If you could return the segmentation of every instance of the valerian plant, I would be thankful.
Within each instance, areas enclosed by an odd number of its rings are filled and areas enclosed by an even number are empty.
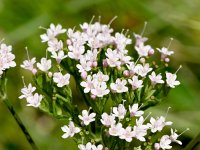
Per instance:
[[[168,93],[171,88],[174,88],[181,83],[177,79],[176,73],[180,68],[174,73],[168,71],[168,62],[170,62],[170,57],[174,52],[169,50],[170,46],[155,49],[147,43],[148,38],[143,37],[143,31],[141,35],[135,33],[130,35],[126,31],[116,32],[110,27],[113,20],[108,24],[102,24],[99,22],[82,23],[79,29],[75,28],[63,29],[61,25],[50,24],[48,29],[41,27],[47,32],[40,36],[42,43],[47,43],[46,55],[38,63],[35,57],[31,58],[28,54],[28,59],[21,64],[21,67],[30,71],[33,75],[34,83],[25,84],[21,90],[22,94],[19,98],[27,100],[27,106],[32,106],[38,108],[43,111],[56,118],[65,120],[67,124],[61,127],[63,133],[62,138],[64,139],[73,137],[77,144],[77,147],[81,150],[87,150],[142,149],[172,149],[171,143],[183,144],[178,139],[179,135],[176,130],[171,129],[171,134],[162,136],[159,138],[153,138],[157,133],[162,131],[165,126],[172,126],[172,121],[166,121],[167,115],[148,119],[150,114],[144,117],[144,110],[159,103]],[[70,83],[74,78],[77,89],[82,95],[80,101],[84,101],[86,109],[81,110],[73,101]],[[134,43],[131,37],[135,38]]]
[[[6,87],[7,87],[7,76],[6,74],[9,69],[15,67],[16,65],[15,59],[15,55],[12,52],[12,46],[10,45],[5,45],[7,44],[3,43],[3,40],[1,41],[0,42],[0,101],[3,102],[10,112],[16,121],[19,126],[26,137],[26,138],[30,144],[33,149],[37,150],[37,147],[34,142],[26,128],[18,115],[15,110],[13,106],[10,102],[8,98]]]

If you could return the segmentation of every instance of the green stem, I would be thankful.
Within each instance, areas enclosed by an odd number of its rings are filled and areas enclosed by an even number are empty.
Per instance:
[[[37,145],[36,147],[35,143],[29,133],[24,125],[18,115],[14,109],[12,105],[9,101],[8,99],[4,99],[3,101],[4,103],[7,107],[14,118],[24,134],[27,140],[31,146],[33,150],[38,150]]]

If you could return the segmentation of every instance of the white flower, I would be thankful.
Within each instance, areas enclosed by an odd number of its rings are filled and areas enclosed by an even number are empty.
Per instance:
[[[51,68],[51,60],[47,60],[46,58],[42,58],[41,61],[41,63],[37,63],[37,66],[41,71],[46,72]]]
[[[142,77],[144,77],[153,69],[151,68],[150,68],[148,63],[143,66],[140,64],[136,65],[135,68],[135,72]]]
[[[55,40],[55,38],[56,36],[65,32],[66,32],[66,29],[62,29],[62,27],[59,23],[56,27],[54,24],[50,24],[50,28],[48,30],[47,28],[47,33],[45,34],[40,35],[40,36],[42,40],[42,42],[47,42],[48,41]]]
[[[151,81],[152,85],[154,85],[158,83],[162,84],[163,83],[165,82],[162,80],[162,76],[160,74],[156,75],[154,71],[153,71],[151,75],[149,75],[149,77]]]
[[[22,62],[24,63],[21,65],[20,66],[25,69],[29,70],[33,72],[33,71],[37,69],[34,68],[35,61],[36,63],[36,58],[35,57],[30,60],[26,60]]]
[[[135,46],[139,46],[140,45],[145,43],[143,42],[145,42],[149,39],[145,37],[140,36],[142,35],[136,34],[134,32],[134,36],[136,40]]]
[[[86,145],[80,144],[78,146],[79,150],[92,150],[92,145],[89,141]]]
[[[99,146],[92,145],[92,150],[103,150],[103,145],[101,144],[97,145]]]
[[[121,139],[125,139],[127,142],[131,142],[133,137],[134,137],[134,133],[129,125],[128,127],[125,128],[127,129],[123,129],[122,133],[119,138]]]
[[[132,86],[132,88],[133,90],[143,87],[142,83],[143,85],[143,81],[142,80],[138,80],[138,76],[133,76],[131,81],[131,79],[128,79],[128,81]]]
[[[85,126],[86,124],[86,126],[90,124],[90,122],[96,121],[95,120],[96,113],[94,113],[88,114],[90,113],[86,110],[83,110],[82,113],[82,117],[81,115],[77,116],[79,117],[79,120],[80,118]]]
[[[113,112],[114,116],[118,117],[119,119],[123,119],[126,114],[127,110],[125,108],[123,104],[119,104],[118,107],[113,107]]]
[[[115,126],[115,124],[111,125],[111,127],[109,129],[109,134],[113,136],[120,136],[122,134],[123,130],[122,124],[120,123],[116,124]]]
[[[117,47],[117,49],[122,50],[124,50],[127,44],[128,45],[132,43],[132,40],[128,38],[126,38],[124,34],[120,33],[116,33],[115,36],[114,41]]]
[[[139,111],[139,109],[138,104],[133,104],[131,108],[130,104],[129,107],[130,116],[133,117],[135,116],[138,117],[142,116],[144,113],[143,111]]]
[[[69,51],[68,54],[69,58],[77,60],[81,59],[81,58],[83,55],[85,51],[85,47],[84,46],[74,45],[72,46],[68,46]]]
[[[43,96],[38,94],[39,93],[35,93],[34,95],[27,97],[27,104],[28,102],[27,106],[39,107],[40,105],[41,99],[42,101]]]
[[[144,56],[144,57],[148,56],[149,52],[153,50],[151,46],[150,45],[146,45],[146,46],[142,43],[138,44],[140,45],[135,46],[135,48],[141,58],[142,57]]]
[[[164,47],[160,49],[161,48],[157,48],[157,50],[162,54],[162,58],[165,57],[169,56],[175,53],[173,51],[169,51],[168,48]]]
[[[119,56],[120,63],[121,65],[125,64],[129,64],[131,59],[131,57],[129,56],[127,56],[123,53],[119,53],[118,58]]]
[[[58,87],[62,87],[69,84],[70,74],[66,73],[68,74],[62,75],[62,73],[61,72],[57,72],[53,74],[53,82],[54,80],[55,84],[56,82]]]
[[[71,121],[70,121],[68,126],[64,125],[65,126],[61,127],[62,131],[65,132],[62,136],[62,138],[74,137],[72,136],[75,136],[73,135],[80,132],[80,128],[76,127],[75,126],[73,122]]]
[[[84,87],[84,93],[88,93],[92,90],[90,89],[94,89],[93,80],[92,82],[92,77],[93,76],[89,75],[88,74],[87,79],[86,81],[83,81],[79,84],[83,87]]]
[[[122,80],[118,78],[115,83],[111,83],[110,86],[111,89],[115,92],[120,93],[127,92],[128,91],[128,87],[126,87],[127,81],[122,79]]]
[[[59,41],[56,39],[49,41],[48,44],[49,48],[48,46],[47,50],[52,53],[54,52],[58,52],[56,51],[61,50],[63,49],[63,42],[61,40]]]
[[[177,76],[175,75],[177,74],[174,74],[166,72],[166,81],[168,86],[172,88],[176,88],[174,87],[180,84],[180,82],[178,81],[176,81]]]
[[[57,63],[59,63],[68,56],[64,54],[64,51],[59,51],[56,53],[57,52],[53,52],[51,57],[56,59]]]
[[[110,91],[111,90],[107,89],[107,86],[105,82],[99,83],[97,81],[93,83],[94,87],[94,89],[91,89],[91,92],[92,94],[97,96],[98,97],[103,97],[103,96],[108,94]]]
[[[159,117],[155,119],[152,117],[150,119],[150,123],[147,124],[151,130],[152,133],[154,133],[158,131],[160,131],[165,127],[163,126],[172,125],[172,122],[168,121],[169,122],[165,122],[165,117],[161,116],[162,117]]]
[[[101,116],[102,119],[100,120],[102,124],[106,126],[110,126],[114,124],[115,124],[116,120],[115,122],[115,116],[113,115],[108,115],[107,113],[103,113]]]
[[[170,137],[169,137],[172,142],[175,142],[179,144],[180,145],[182,145],[182,142],[179,140],[176,139],[180,136],[176,133],[178,131],[175,130],[174,132],[172,128],[171,130],[171,133]]]
[[[50,29],[53,33],[54,36],[57,36],[58,35],[66,32],[66,29],[62,29],[62,26],[59,24],[55,26],[54,24],[50,24]]]
[[[14,63],[15,55],[11,52],[12,50],[12,46],[9,45],[8,47],[6,44],[2,43],[2,44],[0,43],[1,44],[0,47],[0,76],[2,75],[4,70],[9,69],[11,67],[15,67],[16,65],[15,61]]]
[[[163,135],[160,140],[160,148],[164,149],[163,150],[167,149],[171,149],[172,147],[171,145],[170,147],[171,141],[168,135]]]
[[[108,57],[106,59],[109,66],[112,67],[116,67],[120,66],[121,62],[119,60],[118,54],[116,50],[111,50],[113,49],[108,48],[106,53],[104,54]]]
[[[36,90],[36,87],[33,87],[31,83],[27,86],[29,87],[25,87],[21,89],[22,94],[23,95],[19,96],[19,99],[27,98],[33,95],[32,93]]]
[[[89,61],[87,61],[85,57],[81,57],[80,60],[80,64],[78,64],[75,66],[79,69],[79,73],[80,71],[81,73],[86,71],[87,72],[91,70],[92,68],[91,69],[92,65],[93,62]]]
[[[128,62],[130,63],[126,65],[129,71],[130,71],[130,75],[132,76],[136,73],[135,70],[136,72],[135,67],[135,63],[133,62]]]
[[[109,76],[108,75],[104,75],[100,70],[97,74],[93,74],[93,78],[96,82],[100,83],[105,82],[109,80]]]
[[[147,135],[147,131],[148,127],[147,125],[143,125],[144,119],[142,116],[138,119],[136,119],[136,124],[133,129],[134,135],[134,137],[141,141],[143,141],[143,142],[147,140],[143,137],[146,135]]]

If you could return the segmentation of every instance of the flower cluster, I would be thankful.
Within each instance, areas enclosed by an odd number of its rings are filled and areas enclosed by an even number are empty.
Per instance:
[[[24,88],[21,89],[21,91],[22,95],[18,97],[20,98],[18,99],[22,99],[25,98],[28,104],[26,105],[29,106],[38,107],[40,106],[40,102],[41,102],[43,96],[37,93],[33,94],[33,93],[36,89],[37,88],[31,85],[33,84],[29,83],[29,84],[27,87],[24,83]]]
[[[41,42],[47,44],[46,55],[38,63],[35,57],[29,59],[28,50],[27,51],[28,59],[23,62],[21,67],[30,71],[33,75],[35,87],[30,84],[22,89],[20,99],[26,98],[29,106],[38,107],[54,117],[65,119],[69,124],[62,127],[63,134],[62,138],[75,137],[79,149],[84,150],[102,150],[104,147],[113,150],[116,148],[121,149],[126,149],[132,142],[136,148],[135,141],[141,142],[141,147],[148,146],[157,149],[169,149],[171,142],[181,143],[177,140],[178,136],[173,129],[170,136],[166,135],[161,137],[160,141],[150,141],[149,136],[161,131],[164,127],[172,124],[172,122],[165,121],[166,117],[150,118],[150,123],[147,123],[147,118],[143,118],[144,110],[160,102],[168,93],[170,88],[174,88],[181,83],[177,79],[177,73],[180,68],[174,73],[169,71],[168,63],[173,52],[166,47],[160,48],[154,48],[146,43],[149,38],[143,37],[143,32],[141,35],[137,34],[128,35],[128,31],[116,32],[110,27],[112,20],[108,25],[98,22],[81,24],[79,31],[74,28],[63,29],[60,24],[57,25],[51,24],[48,29],[41,27],[47,31],[41,35]],[[77,88],[77,93],[82,94],[81,99],[86,104],[89,109],[80,111],[78,107],[74,104],[72,96],[72,91],[70,87],[70,80],[71,76],[74,80]],[[35,94],[31,94],[37,90],[43,95]],[[108,108],[112,108],[110,114],[106,113]],[[128,51],[129,48],[134,48],[134,51]],[[135,43],[131,38],[135,37]],[[145,142],[150,145],[144,144]]]
[[[12,52],[12,47],[11,45],[7,45],[3,43],[0,43],[0,77],[1,77],[5,70],[6,70],[12,67],[15,67],[16,65],[15,60],[14,62],[15,56]]]
[[[137,139],[140,143],[140,148],[148,147],[155,148],[155,150],[163,149],[163,150],[172,148],[171,143],[174,142],[178,144],[182,145],[182,142],[177,139],[181,134],[178,135],[176,130],[171,129],[171,135],[164,135],[158,140],[153,138],[156,133],[163,130],[165,126],[172,126],[172,121],[166,121],[166,117],[161,116],[156,118],[151,117],[149,123],[147,123],[147,119],[149,115],[144,119],[144,111],[140,110],[140,108],[138,104],[129,105],[127,110],[125,107],[125,104],[120,104],[116,107],[112,107],[110,114],[105,112],[101,115],[100,122],[104,126],[101,131],[102,137],[103,138],[111,139],[113,137],[118,137],[118,143],[125,141],[129,143],[133,141],[133,139]],[[96,113],[89,114],[89,111],[83,109],[81,117],[79,114],[79,118],[82,122],[82,129],[75,127],[73,122],[71,120],[68,126],[61,127],[64,133],[62,137],[63,138],[73,137],[76,133],[80,133],[80,131],[84,132],[88,132],[87,139],[92,140],[94,144],[88,141],[85,146],[83,143],[78,145],[79,150],[103,150],[103,145],[108,148],[112,145],[114,141],[110,140],[104,142],[100,144],[96,147],[94,143],[99,141],[93,137],[89,137],[91,136],[87,128],[83,127],[88,125],[94,121],[99,122],[95,119]],[[148,135],[152,135],[150,139]],[[148,145],[143,144],[146,142]],[[80,136],[84,136],[81,133]],[[119,145],[115,147],[119,147]]]

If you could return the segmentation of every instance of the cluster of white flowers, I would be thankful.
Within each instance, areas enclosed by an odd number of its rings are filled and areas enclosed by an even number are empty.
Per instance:
[[[112,110],[109,115],[105,112],[101,115],[100,122],[105,126],[104,131],[105,131],[107,136],[111,136],[120,137],[118,138],[124,140],[127,142],[132,142],[133,138],[137,139],[141,142],[145,142],[149,140],[147,136],[148,132],[149,129],[151,133],[151,136],[157,132],[161,132],[165,126],[169,126],[172,125],[172,121],[166,121],[166,115],[165,117],[161,116],[156,118],[152,117],[151,116],[150,121],[149,123],[145,123],[149,115],[145,118],[143,117],[144,111],[140,110],[140,108],[138,104],[129,105],[129,109],[127,110],[124,105],[125,104],[120,104],[116,107],[114,107],[110,110]],[[156,150],[163,149],[163,150],[172,148],[171,143],[174,142],[179,144],[182,145],[182,142],[176,139],[182,134],[182,133],[178,135],[176,130],[171,129],[171,135],[163,135],[160,139],[159,143],[154,142],[150,144],[154,144],[154,147]],[[78,127],[75,127],[74,123],[71,120],[68,126],[66,126],[66,125],[62,127],[61,128],[64,133],[61,138],[64,138],[72,137],[77,133],[79,133],[82,129]],[[78,116],[81,121],[83,126],[88,126],[91,122],[95,121],[95,119],[96,113],[91,113],[90,115],[88,110],[83,110],[81,115]],[[103,148],[102,143],[97,146],[89,142],[85,144],[87,145],[81,144],[79,144],[78,147],[81,150],[102,150]],[[125,120],[128,124],[128,126],[124,127],[123,123]]]
[[[93,24],[83,23],[81,26],[82,31],[76,31],[73,29],[68,29],[67,32],[68,37],[67,44],[68,51],[67,55],[72,59],[76,60],[78,71],[83,80],[80,85],[84,88],[84,92],[89,94],[89,91],[93,98],[94,96],[101,97],[110,93],[111,90],[114,93],[119,93],[128,92],[127,82],[132,86],[133,90],[143,87],[143,81],[151,71],[152,72],[149,76],[150,81],[153,86],[157,84],[162,84],[166,83],[169,87],[174,88],[175,86],[180,84],[180,82],[176,80],[176,74],[171,73],[167,72],[165,76],[166,82],[162,78],[161,72],[157,72],[156,68],[151,64],[144,62],[151,56],[156,52],[150,45],[143,44],[147,41],[147,38],[137,34],[133,34],[136,40],[135,44],[135,48],[138,53],[139,57],[141,63],[137,62],[134,62],[132,57],[128,55],[128,51],[125,47],[133,42],[131,39],[126,37],[126,34],[116,32],[114,36],[112,35],[113,29],[108,25],[100,24],[98,21]],[[96,70],[102,66],[104,69],[108,67],[113,68],[117,68],[118,71],[123,71],[123,76],[118,76],[114,82],[110,80],[109,81],[110,77],[106,77],[105,81],[93,79],[96,74]],[[173,52],[164,47],[158,50],[161,54],[161,58],[166,60]],[[101,72],[99,69],[100,74],[106,76],[105,71]]]
[[[37,93],[33,94],[34,91],[35,93],[36,87],[32,86],[32,85],[30,82],[28,86],[27,87],[24,83],[24,88],[21,89],[21,91],[22,95],[18,97],[20,98],[18,99],[22,99],[25,98],[28,104],[26,105],[28,106],[39,107],[42,99],[43,97],[43,96]]]
[[[133,43],[131,36],[126,36],[129,33],[122,30],[122,32],[113,33],[114,30],[110,27],[111,22],[107,25],[99,22],[90,23],[84,23],[80,25],[81,30],[70,29],[63,29],[60,24],[56,25],[52,24],[46,29],[46,33],[40,36],[43,43],[47,43],[46,57],[41,58],[40,62],[37,62],[35,57],[26,59],[20,67],[31,71],[36,81],[48,84],[50,90],[46,90],[47,87],[39,87],[47,94],[43,95],[36,94],[31,94],[37,89],[30,84],[22,89],[20,99],[26,98],[29,106],[39,107],[42,97],[50,96],[47,99],[54,99],[55,105],[50,105],[53,107],[61,107],[65,105],[57,115],[63,117],[64,111],[69,114],[71,119],[68,125],[61,127],[64,133],[62,138],[74,137],[78,139],[78,148],[81,150],[102,150],[103,146],[111,147],[102,141],[97,140],[96,133],[92,133],[91,127],[102,126],[101,130],[103,131],[101,136],[113,137],[128,143],[132,142],[134,138],[142,142],[147,142],[149,131],[152,134],[159,132],[166,126],[170,126],[172,122],[165,121],[166,117],[150,118],[150,122],[146,124],[146,118],[143,117],[144,112],[138,107],[143,103],[143,109],[159,102],[160,98],[166,89],[166,87],[174,88],[181,83],[176,79],[179,68],[175,73],[166,72],[162,71],[168,66],[169,58],[174,52],[169,50],[170,43],[168,47],[158,48],[155,49],[146,43],[149,38],[143,37],[143,31],[141,35],[135,33],[132,35],[135,39],[135,49],[134,56],[128,53],[128,46]],[[79,109],[75,109],[71,101],[71,92],[68,86],[70,81],[70,75],[73,76],[81,93],[84,94],[83,98],[90,110],[83,110],[81,115],[72,116]],[[171,148],[170,144],[173,142],[180,144],[182,143],[176,139],[179,137],[173,129],[171,135],[165,135],[158,141],[152,143],[155,149],[167,149]],[[104,112],[108,100],[113,100],[111,114]],[[153,59],[157,51],[162,59]],[[59,37],[64,34],[68,37],[63,41]],[[79,139],[85,136],[89,136],[81,143]],[[123,99],[128,99],[122,104]],[[46,103],[52,103],[50,100]],[[92,108],[93,112],[89,113]],[[159,94],[159,98],[155,97]]]
[[[15,56],[12,52],[12,46],[10,45],[7,46],[6,44],[2,43],[0,43],[0,78],[1,76],[5,70],[11,68],[11,67],[15,67],[16,65],[15,60],[14,62]]]
[[[100,144],[97,146],[93,144],[90,142],[89,141],[86,145],[82,144],[79,144],[78,147],[80,150],[103,150],[103,146],[104,145]]]

